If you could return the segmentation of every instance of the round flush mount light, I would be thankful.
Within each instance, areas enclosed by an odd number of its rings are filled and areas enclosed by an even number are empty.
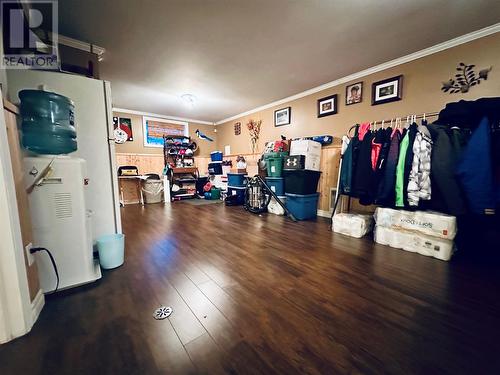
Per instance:
[[[185,105],[191,109],[194,108],[195,102],[196,102],[196,98],[194,95],[190,94],[183,94],[182,96],[181,94],[181,99],[182,99]]]

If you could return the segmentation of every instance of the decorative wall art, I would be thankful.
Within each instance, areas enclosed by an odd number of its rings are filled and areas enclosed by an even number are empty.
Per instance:
[[[252,155],[253,153],[254,155],[257,150],[258,141],[260,133],[262,122],[262,120],[254,121],[256,120],[250,119],[248,123],[247,124],[247,128],[249,131],[250,139],[251,143]]]
[[[123,132],[127,134],[127,138],[126,141],[133,141],[132,123],[130,118],[113,117],[113,127],[115,131],[119,127]]]
[[[372,105],[382,104],[397,101],[402,99],[402,87],[403,75],[398,76],[379,81],[372,84]]]
[[[362,96],[363,82],[359,82],[354,84],[346,86],[346,105],[356,104],[361,102],[362,100]]]
[[[330,96],[319,99],[318,98],[317,105],[317,117],[323,117],[335,114],[337,113],[338,101],[338,96],[339,95],[335,94]]]
[[[280,126],[287,125],[291,123],[291,107],[288,107],[274,111],[274,119],[275,127]]]
[[[457,66],[455,77],[443,83],[441,90],[444,92],[449,92],[450,94],[457,93],[464,93],[468,92],[471,87],[475,86],[480,84],[482,80],[487,80],[489,72],[493,69],[491,67],[480,70],[476,77],[474,70],[475,65],[467,65],[462,62]]]
[[[234,134],[236,135],[240,135],[241,133],[241,122],[236,122],[234,125]]]
[[[162,136],[189,136],[188,123],[179,121],[157,118],[143,116],[144,147],[163,147],[164,141]]]

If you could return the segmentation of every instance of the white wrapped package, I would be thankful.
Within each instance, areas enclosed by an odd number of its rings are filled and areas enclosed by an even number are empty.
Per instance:
[[[357,238],[361,238],[372,230],[373,226],[373,216],[371,215],[354,214],[344,213],[340,213],[333,216],[332,227],[334,232]]]
[[[420,233],[399,229],[384,227],[376,225],[374,233],[374,239],[377,243],[412,252],[418,253],[422,255],[429,256],[442,260],[447,261],[451,258],[454,248],[454,242],[451,240],[443,239],[432,236],[428,236]]]
[[[284,209],[279,204],[274,198],[275,197],[271,197],[270,203],[268,205],[268,212],[274,214],[283,216],[285,213]],[[279,196],[280,201],[284,204],[286,203],[286,196]]]
[[[426,235],[433,236],[449,240],[453,240],[456,234],[457,229],[456,222],[456,217],[439,213],[426,211],[417,211],[413,212],[409,211],[378,207],[374,215],[377,226],[389,228],[402,229],[418,232]]]

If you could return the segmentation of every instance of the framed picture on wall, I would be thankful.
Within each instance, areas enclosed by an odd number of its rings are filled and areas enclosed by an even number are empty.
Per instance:
[[[346,86],[346,105],[350,105],[360,103],[362,100],[363,82],[359,82],[354,84]]]
[[[128,137],[127,141],[133,141],[132,123],[130,118],[124,118],[120,117],[119,120],[119,127],[127,133]]]
[[[402,85],[403,75],[398,76],[379,81],[372,84],[372,105],[382,104],[397,101],[402,99]]]
[[[123,138],[124,140],[125,138],[125,133],[126,135],[126,140],[124,141],[133,141],[133,136],[131,119],[130,118],[126,118],[116,117],[117,116],[113,117],[113,127],[115,131],[115,135],[117,134],[121,134]],[[120,132],[116,133],[118,128],[120,129]]]
[[[163,139],[164,136],[189,136],[188,122],[165,119],[143,116],[143,122],[144,144],[145,147],[163,147],[164,142]]]
[[[329,96],[317,100],[317,116],[318,118],[327,116],[332,115],[337,113],[337,108],[338,96],[337,94]]]
[[[288,107],[274,111],[274,121],[275,127],[280,126],[287,125],[291,123],[291,107]]]

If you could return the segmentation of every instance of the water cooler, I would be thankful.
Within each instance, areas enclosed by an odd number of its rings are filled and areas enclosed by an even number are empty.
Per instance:
[[[101,271],[98,261],[93,259],[93,252],[91,226],[92,213],[86,209],[84,194],[88,183],[85,160],[66,156],[44,155],[24,158],[24,169],[27,173],[26,180],[26,187],[30,190],[29,199],[32,220],[34,244],[49,249],[53,256],[58,269],[60,278],[59,289],[63,289],[95,281],[101,277]],[[56,285],[56,277],[52,263],[45,252],[35,253],[41,286],[44,292],[53,291]]]
[[[76,130],[74,116],[74,104],[72,100],[62,95],[50,91],[28,89],[19,91],[21,101],[20,110],[22,118],[22,139],[23,147],[34,155],[24,158],[25,182],[29,200],[32,222],[34,246],[48,249],[49,253],[42,251],[35,253],[41,288],[45,293],[55,291],[57,284],[56,267],[59,275],[58,290],[64,289],[95,281],[101,277],[101,271],[98,261],[93,259],[93,246],[91,225],[92,213],[86,208],[85,193],[89,180],[87,176],[86,160],[65,155],[77,150]],[[54,258],[54,266],[49,255]]]

